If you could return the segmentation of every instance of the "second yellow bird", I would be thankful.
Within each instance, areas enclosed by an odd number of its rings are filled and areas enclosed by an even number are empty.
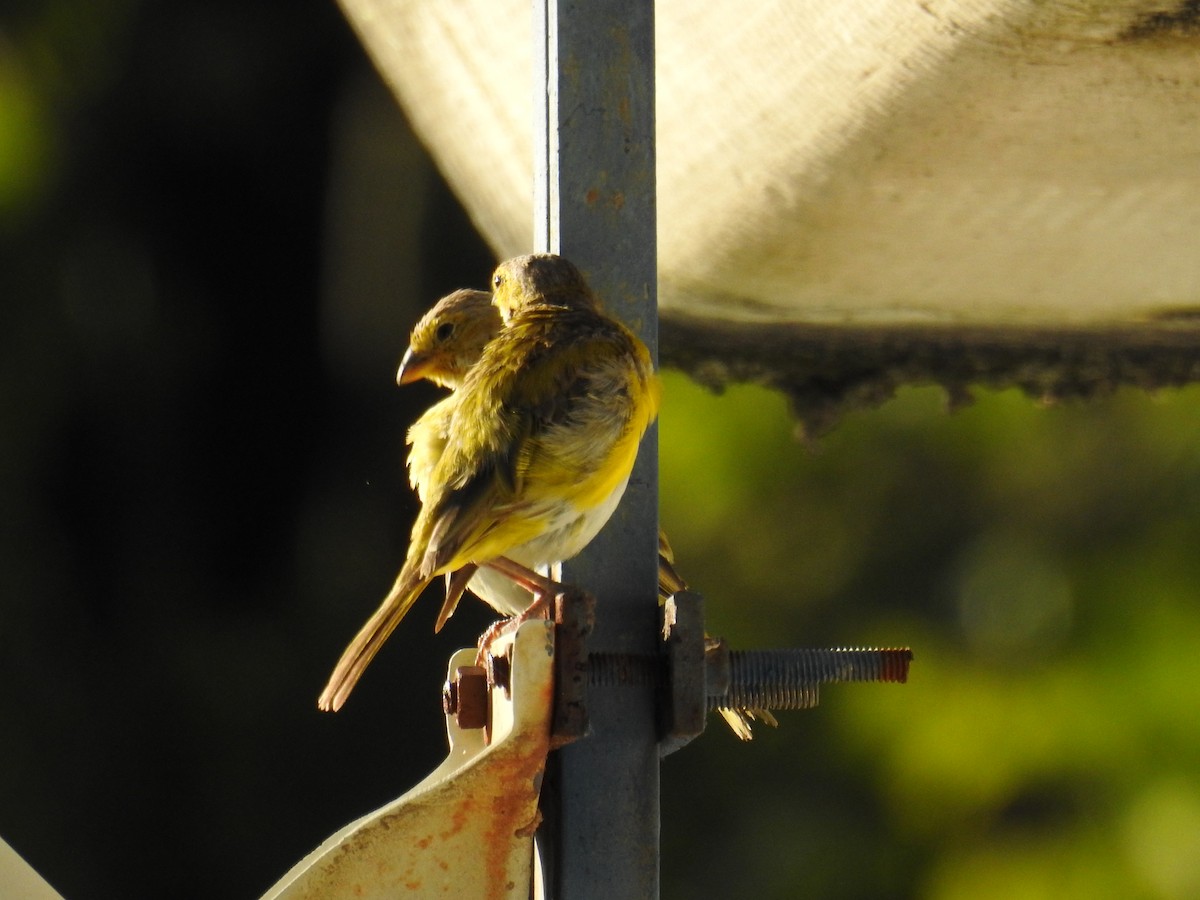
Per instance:
[[[647,348],[627,328],[601,312],[596,298],[575,266],[561,257],[546,254],[521,257],[502,263],[493,274],[493,300],[505,325],[453,395],[447,441],[422,488],[423,506],[415,524],[404,565],[390,593],[345,650],[317,704],[323,710],[339,709],[371,660],[426,586],[438,576],[472,565],[490,565],[513,553],[538,566],[573,557],[591,540],[609,518],[624,492],[642,436],[657,415],[661,391]]]
[[[411,331],[410,340],[397,374],[397,383],[403,385],[424,378],[453,391],[458,389],[471,367],[478,361],[487,343],[500,332],[503,322],[488,293],[464,289],[445,296],[423,315]],[[408,429],[410,450],[407,462],[411,486],[423,498],[423,488],[448,440],[454,402],[452,395],[433,405]],[[531,598],[526,589],[495,570],[485,568],[473,573],[468,588],[503,616],[520,615]],[[674,555],[664,531],[659,531],[658,581],[659,603],[665,602],[672,594],[688,589],[674,565]],[[751,740],[753,719],[777,726],[774,716],[767,710],[722,708],[717,710],[736,735],[743,740]],[[454,608],[455,597],[449,594],[436,627],[440,628]],[[447,588],[451,590],[451,579],[447,575]]]

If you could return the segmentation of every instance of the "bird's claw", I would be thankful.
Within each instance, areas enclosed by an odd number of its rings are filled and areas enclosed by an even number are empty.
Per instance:
[[[492,644],[502,636],[514,632],[527,621],[539,615],[544,618],[548,618],[551,607],[551,594],[539,594],[525,610],[514,616],[494,622],[480,637],[477,646],[476,665],[485,666]]]

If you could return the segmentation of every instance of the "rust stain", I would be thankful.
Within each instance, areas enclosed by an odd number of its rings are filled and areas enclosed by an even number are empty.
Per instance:
[[[438,836],[444,841],[447,840],[461,832],[464,828],[469,818],[475,803],[470,799],[464,799],[455,810],[451,818],[451,827]]]
[[[632,127],[631,103],[628,96],[622,96],[619,101],[617,112],[622,123],[627,130]]]
[[[585,203],[589,206],[594,206],[603,200],[607,205],[616,210],[621,210],[625,204],[625,197],[623,191],[613,191],[606,196],[600,189],[594,187],[588,189],[584,195]]]
[[[494,887],[500,889],[509,879],[508,869],[513,861],[515,849],[530,838],[521,831],[536,815],[537,793],[532,790],[536,775],[544,765],[545,741],[522,740],[512,746],[513,755],[505,760],[495,773],[496,784],[502,788],[491,798],[489,809],[489,821],[484,833],[485,868]]]
[[[489,821],[484,831],[485,870],[488,874],[490,896],[499,896],[514,889],[509,868],[527,857],[528,845],[540,816],[536,805],[549,743],[548,732],[534,734],[515,734],[507,749],[508,753],[502,761],[498,760],[493,776],[497,789],[490,799],[488,810]],[[549,708],[553,684],[549,682],[540,686],[538,702]]]

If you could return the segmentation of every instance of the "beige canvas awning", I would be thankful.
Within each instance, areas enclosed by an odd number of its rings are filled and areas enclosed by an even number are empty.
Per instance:
[[[662,0],[657,5],[659,272],[663,359],[715,384],[734,377],[767,382],[790,392],[802,417],[818,428],[847,403],[873,401],[903,382],[939,382],[958,398],[973,384],[1018,385],[1045,396],[1087,395],[1128,383],[1150,388],[1200,380],[1200,8],[1193,2],[958,0],[704,4]],[[531,239],[532,28],[528,4],[519,0],[341,0],[374,59],[479,228],[500,257],[528,251]],[[592,203],[622,202],[597,171]]]

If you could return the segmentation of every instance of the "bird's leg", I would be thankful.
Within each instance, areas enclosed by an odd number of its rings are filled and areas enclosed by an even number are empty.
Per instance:
[[[488,567],[492,568],[501,573],[520,586],[528,590],[536,596],[543,595],[553,596],[561,590],[563,586],[533,570],[506,557],[498,557],[484,564]]]
[[[516,629],[523,623],[536,615],[547,617],[553,598],[562,590],[563,586],[531,569],[505,557],[498,557],[484,564],[501,573],[520,586],[530,591],[533,596],[532,602],[520,613],[508,619],[496,622],[486,630],[479,640],[479,660],[485,657],[491,644],[503,634]]]

